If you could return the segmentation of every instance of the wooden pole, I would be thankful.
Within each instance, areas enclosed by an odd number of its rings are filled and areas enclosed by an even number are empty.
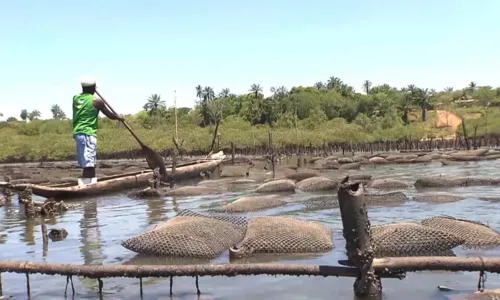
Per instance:
[[[89,278],[123,277],[132,278],[157,277],[215,276],[225,276],[232,277],[238,275],[248,276],[249,275],[275,275],[304,276],[329,276],[354,277],[358,276],[358,270],[354,268],[339,266],[315,265],[294,265],[272,264],[226,264],[204,265],[104,265],[83,265],[75,264],[43,263],[20,261],[0,261],[0,272],[7,272],[16,273],[73,276],[81,276]],[[404,278],[405,274],[384,274],[383,277],[398,279]]]
[[[231,160],[233,166],[235,163],[235,147],[233,142],[231,142]]]
[[[475,151],[477,148],[477,143],[476,141],[477,137],[477,133],[478,125],[474,125],[473,143],[473,147]]]
[[[372,265],[374,257],[374,252],[371,245],[370,224],[368,217],[364,194],[363,184],[359,182],[351,182],[347,175],[341,182],[338,192],[339,205],[340,209],[343,227],[343,235],[346,241],[346,249],[349,262],[356,266],[360,272],[354,284],[354,292],[357,297],[376,297],[380,296],[382,288],[380,279],[376,274]]]
[[[464,138],[465,145],[468,151],[469,149],[470,151],[470,147],[467,134],[465,122],[464,118],[462,116],[461,120],[462,120],[461,124],[462,122],[462,127]]]
[[[220,119],[217,119],[216,122],[213,137],[212,143],[210,148],[210,152],[214,151],[215,150],[217,135],[218,137],[218,130],[220,122]]]
[[[47,255],[48,247],[48,237],[47,228],[44,220],[42,215],[42,222],[41,227],[43,246],[43,255],[44,257]]]
[[[275,178],[275,153],[274,149],[273,144],[272,134],[270,130],[268,130],[269,144],[270,149],[271,153],[271,162],[273,178]]]

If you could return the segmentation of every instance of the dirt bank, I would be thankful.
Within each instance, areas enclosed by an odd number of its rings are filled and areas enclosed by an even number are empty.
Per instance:
[[[461,123],[462,122],[460,117],[454,113],[450,111],[444,110],[436,110],[437,115],[438,117],[436,123],[436,127],[439,128],[446,127],[450,127],[451,130],[456,131],[457,128]]]

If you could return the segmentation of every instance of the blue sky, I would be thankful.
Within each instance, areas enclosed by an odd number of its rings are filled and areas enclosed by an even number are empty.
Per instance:
[[[326,0],[264,0],[245,1],[241,0],[127,1],[106,0],[66,1],[2,0],[0,4],[0,88],[2,92],[0,110],[5,116],[19,116],[21,108],[41,110],[42,117],[50,117],[51,104],[58,104],[71,116],[71,97],[80,91],[79,77],[88,74],[95,76],[103,96],[121,113],[136,113],[151,93],[159,93],[170,107],[173,103],[173,89],[177,91],[177,106],[194,106],[196,84],[211,85],[217,92],[226,87],[237,93],[246,93],[252,83],[261,84],[268,95],[270,86],[312,85],[316,81],[325,81],[331,76],[339,77],[359,90],[363,81],[368,78],[375,84],[388,83],[398,87],[412,84],[438,89],[449,86],[460,88],[475,80],[480,85],[498,86],[499,57],[500,1],[496,0],[352,0],[348,1]]]

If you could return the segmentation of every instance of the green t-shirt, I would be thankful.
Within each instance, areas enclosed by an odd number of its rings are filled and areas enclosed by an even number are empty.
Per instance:
[[[95,97],[93,94],[80,94],[73,97],[73,135],[80,133],[92,136],[97,136],[98,120],[99,110],[94,107],[93,104]]]

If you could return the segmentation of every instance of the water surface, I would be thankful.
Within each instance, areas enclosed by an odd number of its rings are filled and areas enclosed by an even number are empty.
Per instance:
[[[148,226],[162,222],[174,216],[181,208],[202,211],[208,207],[228,202],[239,196],[252,194],[251,190],[240,190],[224,194],[173,199],[139,200],[128,198],[124,193],[76,202],[79,206],[59,216],[46,220],[49,228],[65,228],[69,234],[65,241],[49,242],[48,249],[43,249],[39,217],[35,220],[25,220],[23,208],[15,202],[0,209],[0,260],[26,260],[40,262],[117,265],[125,263],[146,264],[162,263],[154,259],[132,260],[136,254],[120,246],[122,240],[142,233]],[[354,299],[352,288],[354,278],[265,276],[245,277],[200,277],[201,299]],[[500,221],[498,217],[500,202],[478,200],[483,196],[500,196],[500,187],[447,188],[446,192],[467,196],[465,200],[454,203],[440,204],[410,202],[394,207],[381,206],[368,208],[372,225],[398,221],[419,221],[425,218],[442,214],[484,222],[496,229],[500,229]],[[299,192],[286,196],[290,203],[284,207],[248,214],[249,216],[266,215],[292,215],[301,219],[318,221],[333,229],[335,249],[327,254],[292,256],[270,256],[250,258],[248,262],[257,262],[336,265],[339,259],[345,259],[339,209],[304,211],[293,201],[307,198],[314,194]],[[446,299],[446,294],[435,289],[439,284],[473,292],[477,285],[478,273],[462,272],[419,272],[408,274],[406,280],[382,279],[384,299]],[[427,164],[362,166],[361,172],[373,175],[373,178],[394,178],[413,181],[422,176],[443,175],[500,177],[499,161],[482,161],[442,167],[438,162]],[[194,277],[174,278],[174,297],[169,297],[169,279],[143,279],[143,299],[197,299]],[[64,299],[65,276],[30,275],[32,299]],[[139,279],[115,278],[104,280],[104,294],[101,299],[139,299]],[[26,299],[26,289],[25,274],[2,274],[4,294],[12,296],[16,299]],[[99,299],[97,280],[73,277],[76,293],[75,299]],[[459,256],[499,256],[500,250],[479,251],[475,250],[466,251],[457,247],[454,252]],[[500,288],[500,276],[488,273],[487,288]],[[211,263],[229,263],[228,255],[225,253]],[[410,196],[416,194],[416,189],[406,189],[405,193]],[[324,173],[330,177],[336,177],[339,173]]]

